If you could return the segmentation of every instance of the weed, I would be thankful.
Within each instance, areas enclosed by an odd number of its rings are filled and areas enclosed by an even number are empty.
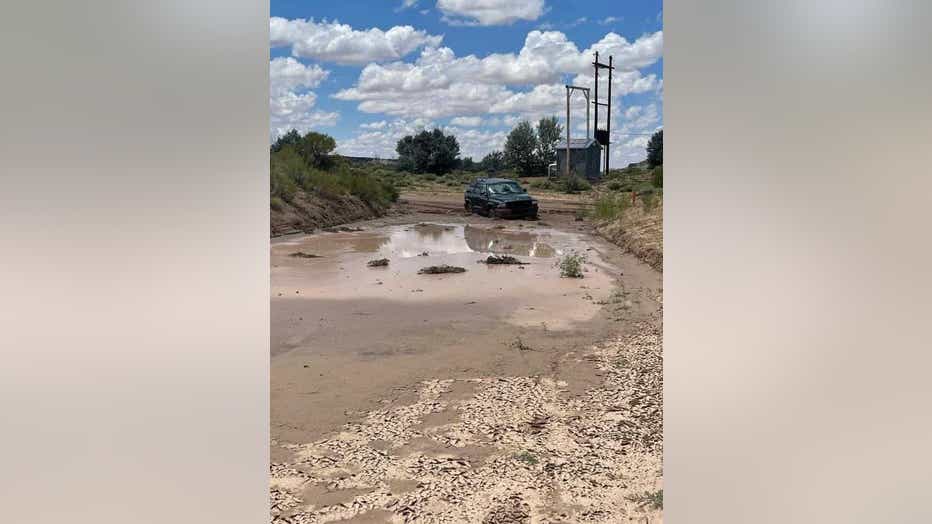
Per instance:
[[[591,189],[590,183],[577,175],[571,175],[570,177],[566,178],[562,181],[562,190],[567,193],[578,193],[582,191],[586,191]]]
[[[654,187],[661,188],[663,187],[663,169],[662,165],[654,168],[651,174],[651,182]]]
[[[629,200],[623,196],[610,193],[601,196],[595,203],[594,214],[596,218],[603,220],[613,220],[622,216],[629,204]]]
[[[637,503],[642,507],[650,507],[654,509],[663,510],[663,490],[661,489],[653,492],[645,492],[642,496],[626,497],[629,501]]]
[[[562,277],[575,278],[583,278],[583,266],[586,261],[585,255],[574,252],[566,254],[557,261],[556,266],[559,267],[560,271]]]
[[[524,452],[514,455],[514,458],[529,465],[535,465],[539,463],[538,458],[528,451],[524,451]]]
[[[653,192],[646,192],[640,196],[641,201],[644,212],[648,212],[652,210],[654,205],[654,196]]]

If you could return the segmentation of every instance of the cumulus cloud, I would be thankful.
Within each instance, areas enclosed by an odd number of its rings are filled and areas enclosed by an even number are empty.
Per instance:
[[[270,47],[291,47],[292,56],[342,64],[362,65],[366,63],[400,59],[419,48],[426,46],[437,47],[444,37],[431,35],[410,26],[395,26],[386,31],[376,28],[357,30],[348,25],[326,21],[316,22],[312,19],[287,19],[273,16],[270,20]]]
[[[306,89],[317,87],[330,73],[317,65],[306,65],[290,57],[281,57],[270,60],[270,96],[269,100],[270,116],[270,138],[273,140],[282,134],[293,128],[303,132],[319,127],[335,125],[339,115],[334,112],[327,112],[315,110],[318,95]]]
[[[544,0],[526,0],[522,1],[508,0],[438,0],[436,6],[443,14],[443,20],[453,25],[481,25],[485,26],[498,25],[508,25],[520,20],[537,20],[546,12]]]
[[[330,73],[317,65],[305,65],[290,57],[280,57],[270,60],[270,91],[272,95],[281,94],[300,88],[316,88]]]
[[[481,125],[482,121],[481,117],[476,116],[470,117],[460,116],[452,119],[450,123],[454,126],[471,127],[477,127]]]
[[[398,141],[405,136],[419,132],[420,130],[434,127],[433,121],[425,119],[397,119],[391,122],[383,121],[377,122],[378,127],[370,127],[362,126],[366,131],[358,134],[351,139],[339,141],[336,151],[340,155],[386,158],[393,158],[397,157],[395,149]]]

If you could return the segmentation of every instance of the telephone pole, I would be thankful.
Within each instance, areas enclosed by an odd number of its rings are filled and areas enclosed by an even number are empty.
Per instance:
[[[594,87],[595,95],[593,103],[595,106],[595,138],[601,145],[605,147],[605,173],[607,176],[610,166],[610,139],[611,117],[611,98],[613,62],[613,56],[610,55],[608,64],[599,62],[599,53],[595,51],[595,59],[593,63],[594,69]],[[599,73],[600,69],[608,69],[608,86],[607,101],[604,103],[599,101],[598,94]],[[607,106],[606,129],[604,130],[599,129],[599,119],[598,114],[599,106]]]

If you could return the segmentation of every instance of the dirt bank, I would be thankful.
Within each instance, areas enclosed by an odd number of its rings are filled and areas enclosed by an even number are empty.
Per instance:
[[[597,228],[598,234],[636,256],[658,271],[662,271],[663,263],[663,205],[662,198],[656,197],[648,209],[641,203],[637,203],[625,210],[621,218],[600,224]]]
[[[279,206],[271,208],[270,232],[272,237],[303,232],[309,233],[320,229],[356,221],[374,218],[384,215],[386,210],[377,208],[352,195],[326,197],[301,191],[295,195],[291,202],[280,202]]]
[[[659,514],[643,497],[662,488],[661,280],[658,272],[597,235],[591,223],[575,219],[584,202],[556,201],[545,204],[540,221],[498,220],[463,214],[461,196],[407,194],[390,216],[347,225],[361,230],[293,236],[272,240],[271,487],[273,522],[497,522],[616,522],[627,520],[658,522]],[[570,251],[585,254],[588,260],[583,279],[561,278],[553,263]],[[447,264],[467,269],[461,274],[419,275],[419,268]],[[509,255],[526,265],[485,264],[488,255]],[[369,267],[369,260],[388,259],[387,266]],[[298,251],[315,257],[289,256]]]

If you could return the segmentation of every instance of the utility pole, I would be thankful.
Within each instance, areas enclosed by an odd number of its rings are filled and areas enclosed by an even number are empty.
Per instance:
[[[613,56],[610,55],[608,64],[599,62],[599,53],[595,52],[594,68],[595,96],[595,100],[592,102],[595,106],[595,137],[600,144],[605,147],[605,174],[607,174],[610,166],[610,150],[611,102],[611,89],[613,65]],[[599,69],[608,69],[608,92],[607,103],[600,102],[598,96]],[[599,106],[603,106],[607,107],[608,114],[606,118],[606,128],[604,131],[599,129],[598,122],[599,122],[598,113]]]
[[[577,86],[565,85],[566,91],[566,144],[565,175],[569,178],[570,170],[570,98],[572,91],[577,90],[582,91],[586,99],[587,116],[586,125],[586,137],[588,140],[590,133],[589,108],[590,102],[590,89]]]

